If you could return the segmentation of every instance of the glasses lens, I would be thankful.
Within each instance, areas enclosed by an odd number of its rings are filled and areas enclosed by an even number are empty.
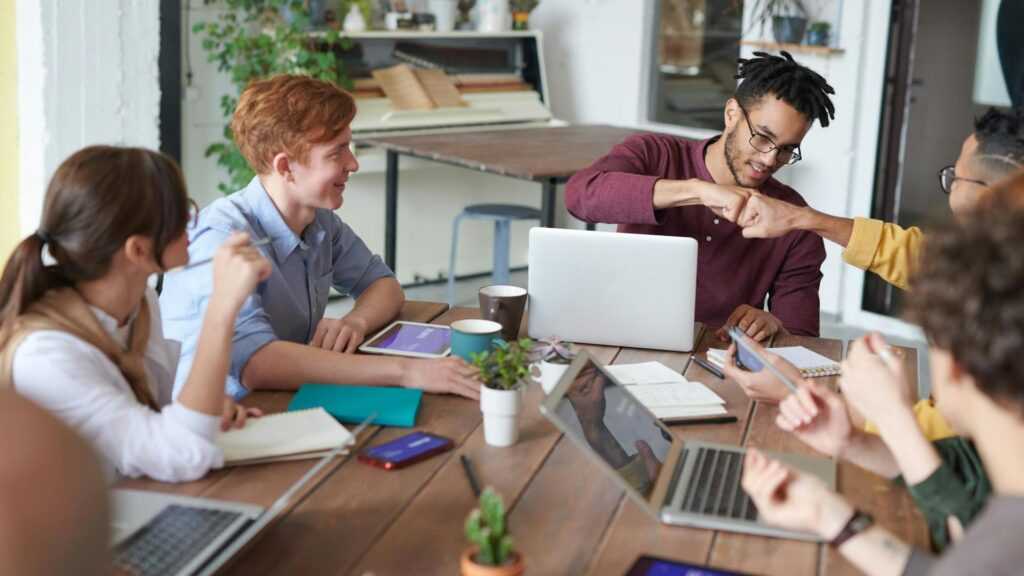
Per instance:
[[[750,140],[750,145],[756,150],[762,153],[768,153],[776,148],[775,144],[770,139],[763,135],[754,133]]]
[[[944,193],[949,194],[953,183],[955,179],[955,168],[952,166],[947,166],[939,172],[940,187]]]

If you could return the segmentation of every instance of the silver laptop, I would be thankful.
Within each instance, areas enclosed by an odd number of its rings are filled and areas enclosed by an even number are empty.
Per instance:
[[[741,486],[742,464],[745,451],[742,447],[697,441],[682,441],[672,435],[664,425],[586,353],[582,351],[541,406],[541,412],[559,428],[569,439],[597,461],[602,471],[616,482],[642,507],[665,524],[749,533],[768,536],[815,541],[820,539],[814,534],[777,528],[760,522],[755,506]],[[836,463],[826,458],[772,453],[771,455],[800,470],[817,475],[834,489],[836,476]]]
[[[687,352],[693,348],[697,257],[697,243],[693,238],[545,228],[534,228],[530,230],[528,263],[529,335],[534,338],[558,337],[566,341]]]
[[[281,513],[286,510],[305,485],[315,478],[319,471],[351,444],[374,416],[368,419],[354,430],[348,442],[323,456],[316,465],[289,487],[269,508],[211,499],[180,496],[146,491],[116,489],[112,491],[113,511],[113,542],[115,565],[136,576],[193,575],[212,574],[222,567]]]

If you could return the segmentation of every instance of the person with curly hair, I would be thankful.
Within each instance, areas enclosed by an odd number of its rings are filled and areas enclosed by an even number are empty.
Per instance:
[[[1024,173],[1003,186],[991,201],[967,217],[928,237],[918,274],[912,279],[908,319],[921,325],[931,344],[929,355],[938,410],[965,438],[958,463],[945,462],[918,430],[907,401],[898,395],[899,364],[876,335],[853,344],[840,384],[847,401],[875,416],[887,445],[900,460],[906,480],[911,483],[911,473],[928,474],[924,482],[942,481],[953,465],[976,468],[975,484],[990,486],[994,493],[960,540],[938,559],[904,544],[822,483],[752,450],[747,455],[743,481],[765,522],[815,532],[867,574],[1018,574],[1024,559],[1018,530],[1024,529],[1024,460],[1017,456],[1024,451],[1024,282],[1024,208],[1020,200],[1024,192]],[[894,464],[872,447],[871,438],[851,427],[841,399],[827,389],[804,382],[800,391],[780,404],[779,426],[793,431],[812,446],[860,462],[881,473]],[[960,503],[936,490],[930,497],[952,509]],[[899,451],[911,453],[911,468]],[[910,438],[901,445],[891,439]]]

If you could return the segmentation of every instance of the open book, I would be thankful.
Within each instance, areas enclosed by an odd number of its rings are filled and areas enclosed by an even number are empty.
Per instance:
[[[644,362],[646,363],[609,365],[605,367],[623,387],[655,414],[660,420],[671,421],[697,420],[726,415],[725,401],[704,384],[688,381],[679,373],[658,362]]]
[[[351,440],[351,433],[322,408],[280,413],[248,419],[244,428],[230,430],[221,434],[215,443],[223,450],[225,466],[261,463],[274,461],[316,458]]]
[[[371,73],[396,110],[429,110],[435,108],[449,108],[466,106],[452,78],[445,74],[443,70],[420,68],[413,68],[405,64],[401,64],[388,68],[375,70]]]
[[[800,370],[804,378],[831,376],[840,374],[840,364],[803,346],[785,347],[767,348],[767,350],[779,356],[788,361]],[[707,354],[707,359],[718,366],[723,366],[726,349],[708,349]]]

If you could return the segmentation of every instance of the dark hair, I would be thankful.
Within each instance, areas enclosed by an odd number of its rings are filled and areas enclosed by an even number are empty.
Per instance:
[[[981,390],[990,397],[1011,400],[1024,408],[1024,249],[1024,202],[1024,172],[995,190],[989,202],[984,202],[968,216],[929,235],[920,261],[922,266],[913,279],[911,287],[913,297],[909,299],[908,318],[921,326],[931,342],[938,348],[949,351],[974,379]]]
[[[990,107],[985,114],[975,120],[974,133],[978,145],[975,155],[981,167],[995,180],[1003,177],[1024,166],[1024,112],[1020,107],[1006,112]]]
[[[22,240],[11,255],[0,279],[0,324],[5,324],[20,315],[48,290],[102,277],[108,271],[113,258],[130,236],[140,235],[152,238],[157,262],[163,268],[162,256],[166,247],[184,232],[188,220],[189,204],[183,175],[174,160],[164,154],[146,149],[109,146],[90,146],[72,154],[56,170],[47,189],[39,231]],[[57,265],[44,266],[42,251],[44,242]]]
[[[735,90],[734,96],[743,108],[753,107],[767,94],[771,94],[791,106],[811,121],[817,119],[822,127],[827,127],[834,116],[835,109],[829,95],[836,92],[821,75],[806,67],[797,63],[787,51],[780,51],[781,56],[776,56],[763,52],[754,52],[754,59],[738,59],[738,71],[734,78],[742,80]]]

